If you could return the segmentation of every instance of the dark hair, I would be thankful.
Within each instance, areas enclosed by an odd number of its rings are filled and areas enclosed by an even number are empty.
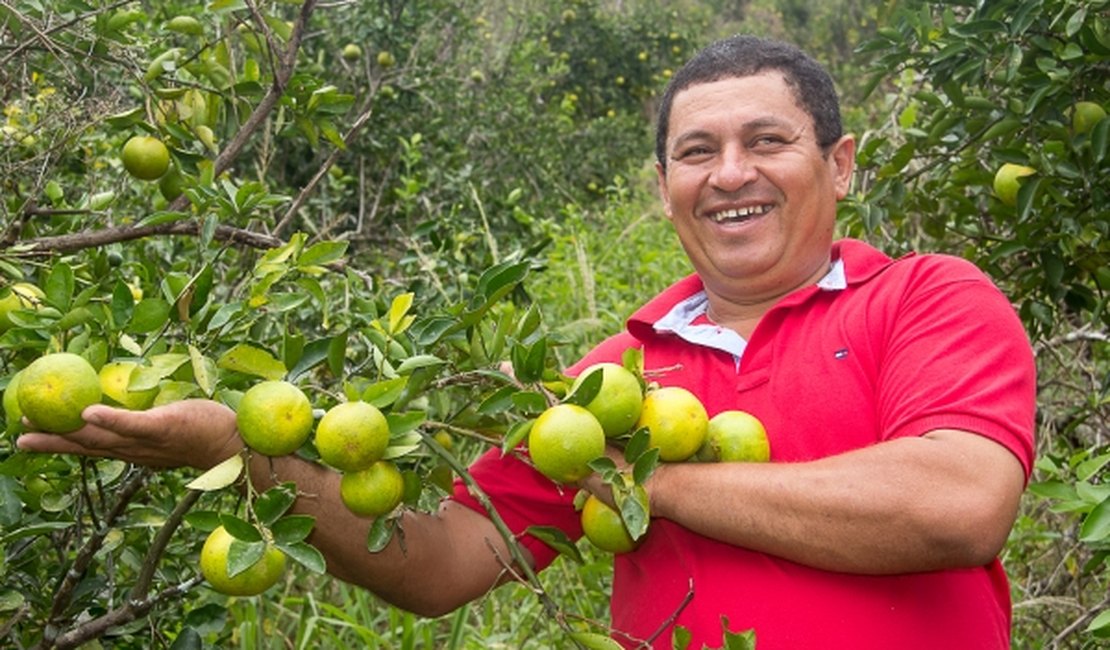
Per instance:
[[[748,35],[736,35],[715,42],[701,50],[672,77],[664,92],[658,114],[656,132],[656,159],[666,169],[666,147],[671,109],[676,95],[690,86],[736,77],[749,77],[771,69],[781,72],[787,84],[793,88],[796,101],[814,120],[818,145],[825,150],[842,137],[842,127],[838,98],[832,79],[822,66],[794,45]]]

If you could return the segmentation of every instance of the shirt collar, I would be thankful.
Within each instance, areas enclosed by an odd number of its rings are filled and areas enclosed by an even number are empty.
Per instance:
[[[652,328],[657,333],[675,335],[690,343],[731,353],[738,362],[746,347],[747,341],[733,330],[710,322],[695,323],[701,316],[706,315],[708,307],[708,298],[706,292],[702,289],[675,304],[667,313],[653,323]],[[819,289],[827,291],[837,291],[848,288],[843,259],[837,259],[831,264],[829,272],[816,285]]]

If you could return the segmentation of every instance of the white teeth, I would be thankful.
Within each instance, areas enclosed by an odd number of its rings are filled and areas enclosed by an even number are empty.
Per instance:
[[[752,216],[764,214],[772,209],[772,205],[762,205],[760,206],[754,206],[743,208],[725,210],[711,215],[711,219],[718,223],[734,220],[741,220]]]

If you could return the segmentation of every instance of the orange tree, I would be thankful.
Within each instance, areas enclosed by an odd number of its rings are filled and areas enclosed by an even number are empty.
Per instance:
[[[405,507],[428,507],[443,494],[444,468],[466,478],[464,458],[491,444],[513,448],[534,416],[556,399],[541,386],[559,340],[547,336],[538,307],[530,303],[522,281],[542,265],[536,253],[567,204],[579,209],[600,197],[594,186],[621,177],[649,146],[644,101],[684,52],[686,40],[679,17],[645,12],[618,17],[599,10],[595,2],[535,3],[487,16],[479,2],[259,3],[252,0],[146,3],[123,0],[16,0],[0,5],[0,100],[4,122],[0,137],[0,300],[17,284],[35,284],[40,292],[14,296],[0,340],[3,383],[44,352],[73,351],[94,364],[133,363],[128,388],[162,403],[201,396],[234,406],[251,385],[278,378],[300,386],[319,414],[341,401],[361,399],[384,411],[392,436],[385,454],[406,476]],[[205,474],[151,471],[117,462],[15,452],[12,437],[20,420],[10,414],[0,449],[0,637],[6,647],[65,648],[109,638],[115,647],[224,645],[225,601],[202,587],[196,558],[205,534],[221,527],[237,540],[226,548],[230,575],[277,547],[292,560],[292,571],[320,573],[325,560],[307,543],[313,521],[288,514],[297,486],[285,485],[260,493],[242,482],[239,456]],[[378,517],[366,544],[371,553],[394,534],[395,516]],[[576,143],[596,140],[602,132],[608,141],[582,165]],[[577,89],[611,78],[614,85],[597,98]],[[551,612],[558,608],[535,576],[526,576]],[[630,39],[650,50],[646,61],[628,51]],[[596,60],[579,65],[581,45],[596,49]],[[514,379],[497,370],[506,357],[515,361]],[[444,432],[461,439],[452,452],[445,443]],[[311,442],[297,452],[316,458]]]
[[[1039,372],[1038,462],[1025,507],[1006,552],[1015,590],[1015,642],[1023,648],[1110,636],[1110,610],[1106,599],[1110,548],[1110,489],[1105,478],[1110,456],[1106,441],[1110,359],[1107,344],[1110,321],[1110,189],[1105,181],[1110,170],[1110,87],[1106,82],[1110,59],[1110,6],[1105,2],[1072,2],[1061,0],[1008,0],[986,3],[948,2],[898,3],[893,19],[860,49],[877,64],[872,83],[881,106],[872,129],[859,134],[860,177],[855,195],[841,207],[848,232],[882,236],[894,249],[921,248],[946,250],[974,260],[997,280],[1014,301],[1036,348]],[[1009,164],[1010,180],[999,178],[998,171]]]

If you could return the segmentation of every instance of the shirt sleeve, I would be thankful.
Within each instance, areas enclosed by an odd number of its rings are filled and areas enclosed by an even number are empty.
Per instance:
[[[1022,462],[1028,478],[1035,454],[1034,443],[1036,387],[1034,358],[1027,334],[1010,302],[978,268],[962,259],[934,256],[916,267],[896,305],[897,313],[890,315],[891,331],[885,343],[883,369],[879,377],[879,414],[882,429],[889,438],[921,435],[939,428],[966,430],[989,438],[1008,448]]]

